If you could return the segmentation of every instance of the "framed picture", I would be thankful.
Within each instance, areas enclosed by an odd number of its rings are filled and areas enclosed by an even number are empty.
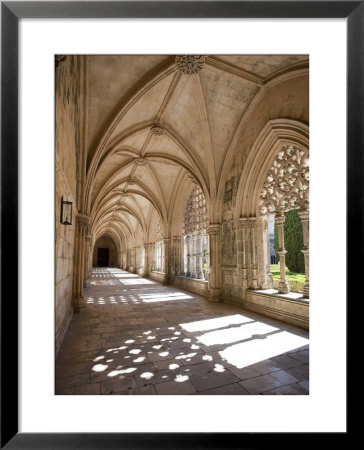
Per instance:
[[[22,397],[26,397],[19,374],[33,366],[38,378],[47,386],[52,382],[43,370],[45,366],[42,355],[45,347],[50,347],[41,331],[43,318],[48,318],[48,309],[42,310],[43,302],[36,297],[37,288],[41,298],[53,295],[52,277],[45,273],[42,265],[49,260],[43,258],[44,243],[38,247],[36,239],[31,243],[31,235],[20,233],[25,226],[34,230],[52,228],[53,213],[48,208],[48,198],[53,196],[52,178],[48,178],[51,189],[44,189],[41,180],[45,173],[41,163],[25,167],[20,150],[32,129],[20,134],[27,127],[18,101],[31,86],[20,73],[31,59],[31,45],[36,53],[36,42],[46,42],[52,28],[56,29],[60,20],[71,28],[79,20],[89,19],[96,28],[98,22],[112,23],[119,19],[140,25],[144,21],[145,28],[130,28],[130,37],[153,36],[152,20],[170,20],[170,33],[180,33],[182,20],[190,20],[196,24],[211,20],[215,25],[224,20],[238,23],[241,19],[254,25],[264,19],[268,24],[260,29],[266,37],[272,36],[268,21],[284,26],[283,20],[297,21],[302,20],[322,20],[335,25],[336,18],[346,22],[347,30],[345,52],[338,45],[337,50],[342,62],[342,54],[347,53],[347,104],[335,103],[335,91],[325,99],[330,110],[337,107],[340,119],[346,116],[346,186],[346,194],[331,195],[339,205],[338,210],[333,210],[335,202],[330,203],[329,215],[334,222],[338,214],[341,252],[345,239],[347,271],[339,291],[346,289],[347,302],[361,275],[362,262],[353,266],[354,252],[362,251],[363,207],[363,154],[363,93],[364,9],[363,2],[331,1],[248,2],[244,1],[218,1],[56,2],[9,2],[1,2],[2,107],[1,118],[2,141],[1,162],[1,280],[1,448],[241,448],[242,439],[246,448],[268,442],[286,432],[284,428],[247,428],[238,426],[235,403],[229,414],[222,415],[219,420],[223,423],[231,414],[232,425],[211,430],[205,423],[192,427],[171,429],[164,415],[172,416],[170,401],[156,413],[153,402],[147,405],[139,403],[140,414],[145,415],[144,408],[149,408],[152,416],[160,415],[160,427],[154,430],[152,426],[130,428],[121,426],[122,433],[115,432],[104,426],[107,419],[99,414],[104,405],[90,395],[82,407],[93,409],[99,418],[100,428],[96,430],[94,424],[87,432],[74,421],[69,431],[50,432],[38,422],[35,430],[24,432],[20,422]],[[39,24],[40,34],[30,46],[23,45],[27,19]],[[33,317],[34,330],[24,327],[24,298],[37,311]],[[72,203],[62,198],[61,221],[66,225],[72,223]],[[304,433],[302,439],[308,439],[311,432],[334,432],[325,424],[321,429],[287,428],[288,432]],[[27,346],[27,359],[21,359],[20,354],[26,336],[35,333],[32,350]],[[198,416],[212,414],[215,402],[213,397],[201,406]],[[31,271],[31,278],[24,284],[25,270],[21,254],[25,251],[32,254],[26,260]],[[34,60],[40,70],[54,76],[54,69],[46,60],[43,66],[34,54]],[[20,194],[29,183],[34,185],[25,209]],[[90,53],[84,50],[84,35],[80,32],[79,43],[74,42],[74,54]],[[63,399],[58,397],[56,407],[61,407],[66,421],[67,409]],[[195,398],[190,406],[183,401],[184,412],[199,408]],[[35,417],[40,404],[44,409],[46,404],[40,401],[38,406],[35,401],[27,410],[34,409]],[[332,70],[343,75],[343,65],[336,67],[332,57]],[[183,32],[197,36],[198,30],[191,26]],[[337,173],[327,154],[328,170]],[[128,408],[130,399],[123,400],[118,408]],[[342,389],[340,403],[340,418],[344,415]],[[52,128],[53,121],[52,112],[45,128]],[[60,47],[50,49],[55,54],[65,53]],[[332,42],[323,40],[322,46],[330,46],[333,55]],[[95,47],[95,55],[104,53],[101,46]],[[27,295],[27,288],[30,284],[37,287]],[[345,368],[341,368],[340,380],[345,379]],[[37,160],[37,151],[33,144],[33,160]],[[330,190],[330,183],[324,174],[322,178]],[[292,400],[288,398],[283,408],[289,408]],[[340,429],[341,437],[347,437],[347,430]],[[41,106],[33,103],[34,115]],[[331,324],[326,324],[328,335],[332,332]],[[41,140],[42,127],[35,130]],[[195,36],[196,52],[201,48]],[[346,310],[343,299],[339,311]],[[339,271],[345,272],[342,260]],[[316,124],[319,119],[312,111]],[[52,239],[53,228],[47,238]],[[258,407],[253,414],[260,414]],[[100,43],[106,36],[100,35]],[[181,413],[175,416],[181,421]],[[347,205],[344,213],[343,200]],[[291,54],[295,53],[293,43]],[[311,28],[307,27],[307,37]]]

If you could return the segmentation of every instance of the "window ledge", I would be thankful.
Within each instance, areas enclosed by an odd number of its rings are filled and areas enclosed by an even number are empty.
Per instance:
[[[309,303],[309,298],[307,298],[303,297],[303,294],[298,293],[294,292],[290,292],[286,294],[278,293],[278,290],[274,289],[258,289],[252,290],[250,289],[249,291],[269,296],[272,296],[288,300],[299,301],[301,301],[305,303]]]

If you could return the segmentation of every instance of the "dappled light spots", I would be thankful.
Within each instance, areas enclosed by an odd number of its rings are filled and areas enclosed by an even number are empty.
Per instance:
[[[171,370],[175,370],[179,368],[180,366],[177,364],[171,364],[167,367]]]
[[[188,380],[189,378],[189,376],[185,375],[177,374],[174,380],[174,381],[179,382],[184,382]]]
[[[99,356],[97,357],[92,361],[96,362],[105,358],[104,356]]]
[[[131,354],[135,354],[136,355],[142,352],[142,350],[138,349],[131,349],[133,350],[129,350],[130,355]]]
[[[108,365],[98,364],[92,367],[92,371],[97,372],[101,372],[105,371],[108,367]]]
[[[220,372],[220,373],[225,371],[224,365],[223,367],[221,364],[215,364],[215,366],[213,370],[216,372]]]
[[[186,359],[190,358],[189,359],[197,355],[196,351],[195,353],[190,353],[186,355],[184,354],[183,353],[177,356],[176,355],[176,359]]]
[[[147,380],[149,380],[154,377],[154,374],[151,372],[145,372],[141,374],[140,373],[140,378]]]
[[[145,357],[139,357],[134,360],[132,361],[135,363],[143,362],[145,359]]]

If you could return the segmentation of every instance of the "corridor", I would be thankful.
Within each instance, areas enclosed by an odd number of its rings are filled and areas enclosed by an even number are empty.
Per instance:
[[[74,315],[56,361],[55,393],[61,395],[215,395],[307,395],[309,391],[309,352],[307,331],[224,303],[213,303],[202,297],[170,286],[165,286],[156,282],[116,268],[93,268],[88,287],[84,289],[84,303],[80,314]]]

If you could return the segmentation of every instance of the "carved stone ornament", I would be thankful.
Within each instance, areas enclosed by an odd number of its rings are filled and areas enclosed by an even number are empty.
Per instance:
[[[158,126],[153,126],[151,129],[151,133],[155,136],[160,136],[164,134],[164,129],[162,127]]]
[[[221,225],[219,224],[212,224],[207,227],[207,231],[209,235],[219,235],[221,230]]]
[[[88,227],[89,223],[89,216],[88,214],[84,214],[80,213],[81,214],[78,214],[76,219],[79,226],[83,228],[84,227]]]
[[[305,210],[309,208],[309,157],[308,150],[290,145],[285,145],[278,153],[268,173],[260,195],[260,214],[268,214],[288,211],[294,209],[303,209]]]
[[[176,56],[175,61],[179,71],[185,75],[192,75],[196,74],[201,71],[204,65],[205,60],[205,56],[199,55],[185,55],[181,56]]]
[[[143,166],[147,165],[148,162],[147,159],[140,157],[139,158],[135,158],[133,161],[135,165],[139,166]]]

